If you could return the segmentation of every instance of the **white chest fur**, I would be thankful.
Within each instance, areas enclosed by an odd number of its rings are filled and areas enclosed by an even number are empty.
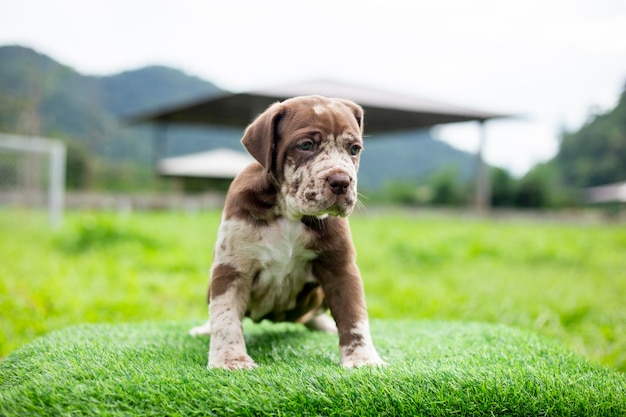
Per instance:
[[[288,311],[295,307],[297,295],[306,283],[315,281],[311,269],[311,260],[315,259],[316,253],[308,248],[313,237],[307,227],[299,221],[280,218],[270,224],[262,226],[254,226],[238,220],[229,220],[222,222],[218,236],[214,262],[232,264],[250,280],[251,289],[247,312],[253,320],[259,320],[273,311]]]

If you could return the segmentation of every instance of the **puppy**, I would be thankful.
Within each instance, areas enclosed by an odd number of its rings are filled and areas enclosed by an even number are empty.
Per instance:
[[[357,172],[362,148],[363,110],[352,101],[314,96],[304,96],[273,104],[247,128],[242,139],[243,145],[256,161],[239,174],[229,189],[215,247],[209,292],[209,320],[205,325],[192,329],[191,334],[211,334],[208,368],[249,369],[256,366],[246,349],[241,322],[245,316],[256,322],[263,320],[299,322],[312,329],[339,333],[340,363],[347,368],[383,364],[372,343],[362,284],[347,219],[357,202]],[[328,307],[334,320],[324,313]]]

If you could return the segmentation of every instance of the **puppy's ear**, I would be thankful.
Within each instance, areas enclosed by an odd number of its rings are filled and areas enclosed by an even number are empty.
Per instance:
[[[265,168],[267,172],[271,172],[273,168],[274,149],[277,139],[277,129],[278,123],[283,114],[283,108],[280,103],[274,103],[264,112],[257,117],[246,129],[241,142],[249,153],[253,157]]]
[[[341,103],[348,107],[353,113],[356,119],[361,132],[362,133],[363,133],[364,125],[363,126],[364,120],[364,112],[362,108],[351,100],[342,99],[338,99]]]

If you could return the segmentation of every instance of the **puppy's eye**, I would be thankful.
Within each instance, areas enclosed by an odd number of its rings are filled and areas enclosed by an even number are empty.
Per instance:
[[[314,147],[314,142],[310,140],[305,140],[297,145],[297,149],[304,151],[312,151]]]
[[[359,154],[362,148],[358,145],[352,145],[350,149],[350,154],[353,156],[355,156]]]

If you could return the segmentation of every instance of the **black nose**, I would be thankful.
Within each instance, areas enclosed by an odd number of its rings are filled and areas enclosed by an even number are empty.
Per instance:
[[[351,181],[349,175],[339,173],[335,173],[330,175],[327,179],[327,181],[333,193],[337,195],[345,194],[346,193]]]

